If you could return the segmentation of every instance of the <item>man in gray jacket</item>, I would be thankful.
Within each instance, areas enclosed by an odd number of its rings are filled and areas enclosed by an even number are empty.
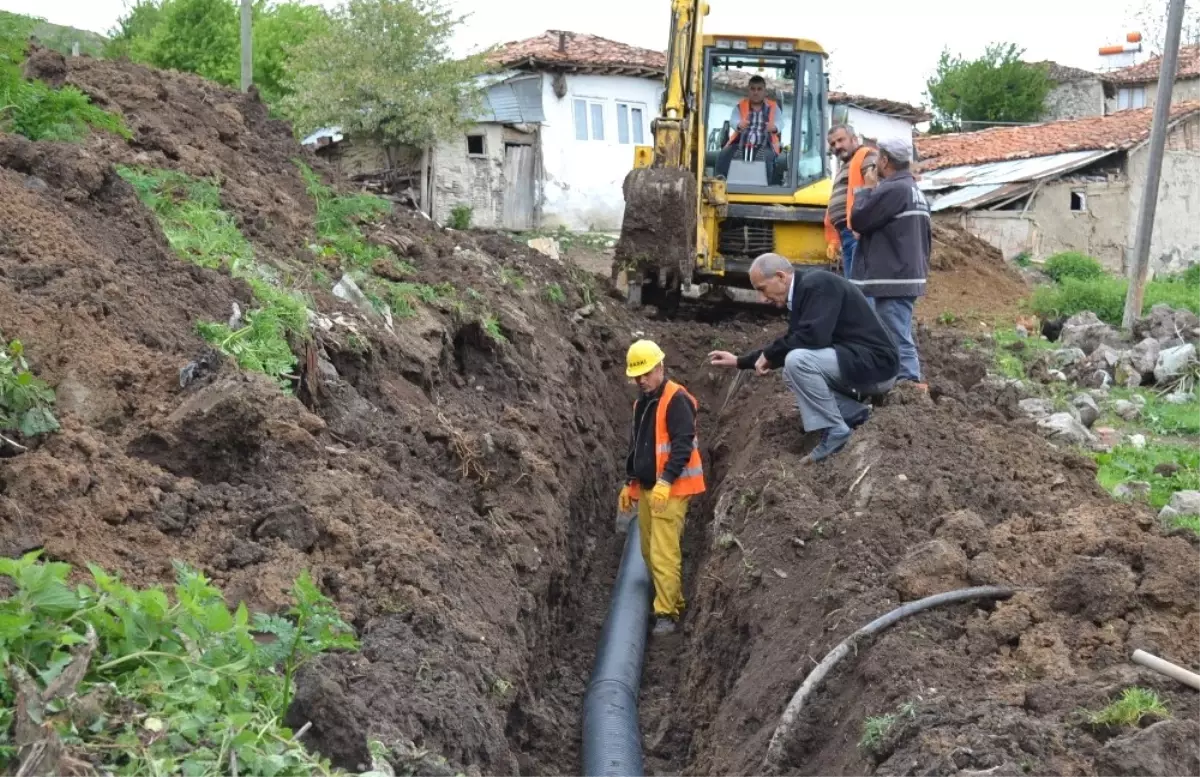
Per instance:
[[[878,316],[899,350],[900,366],[898,381],[921,382],[921,370],[917,348],[913,334],[913,310],[917,298],[925,294],[932,239],[930,207],[910,171],[913,154],[912,138],[901,137],[882,140],[878,145],[879,155],[876,169],[865,176],[866,186],[856,192],[852,213],[853,228],[860,236],[851,279],[872,303]]]

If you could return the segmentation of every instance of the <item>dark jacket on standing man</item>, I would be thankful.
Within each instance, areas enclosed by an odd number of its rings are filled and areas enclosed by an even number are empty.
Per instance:
[[[852,280],[867,297],[919,297],[925,294],[932,240],[930,207],[909,170],[902,170],[893,174],[872,189],[862,189],[856,192],[851,217],[853,228],[860,235],[852,271]]]
[[[832,347],[837,355],[839,369],[845,382],[853,386],[870,386],[895,378],[899,369],[899,352],[861,291],[842,277],[826,271],[813,269],[794,272],[789,300],[790,314],[787,333],[763,349],[753,351],[738,357],[738,368],[752,369],[760,354],[764,354],[772,368],[782,368],[788,352],[797,349],[815,350]]]
[[[630,450],[626,464],[628,481],[637,481],[646,489],[652,488],[657,482],[656,461],[655,417],[657,408],[665,383],[651,394],[640,394],[635,403]],[[686,392],[676,390],[667,409],[666,423],[671,445],[671,452],[661,477],[669,483],[673,483],[683,470],[692,454],[696,430],[695,425],[695,410]]]

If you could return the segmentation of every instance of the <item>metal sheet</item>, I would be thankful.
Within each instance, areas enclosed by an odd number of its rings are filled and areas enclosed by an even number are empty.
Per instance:
[[[514,79],[492,85],[484,91],[480,108],[472,118],[479,123],[500,123],[505,124],[538,123],[544,121],[544,113],[542,108],[541,81],[539,76]]]
[[[953,208],[972,209],[1010,197],[1018,196],[1027,191],[1032,191],[1036,184],[1032,183],[1016,183],[1011,184],[977,185],[966,186],[937,196],[931,203],[931,210],[936,212]]]
[[[1035,181],[1064,174],[1092,163],[1116,152],[1112,150],[1070,152],[1022,159],[952,167],[922,172],[919,185],[922,190],[931,191],[968,186],[992,186],[1011,183]]]

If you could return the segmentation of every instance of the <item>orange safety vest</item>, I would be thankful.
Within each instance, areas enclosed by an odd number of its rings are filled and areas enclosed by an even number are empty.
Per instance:
[[[771,123],[778,117],[778,106],[773,100],[763,99],[768,110],[766,119],[767,123]],[[747,97],[738,103],[739,116],[741,121],[748,121],[750,112],[750,104]],[[781,148],[778,132],[778,126],[777,131],[769,134],[771,145],[777,155]],[[737,142],[740,132],[735,129],[725,147],[727,147]]]
[[[694,409],[698,409],[698,401],[679,384],[671,380],[666,380],[655,414],[655,443],[656,475],[661,476],[665,468],[671,452],[671,441],[667,426],[667,410],[676,392],[681,392],[693,405]],[[677,479],[671,485],[670,494],[671,498],[693,496],[702,493],[706,490],[698,438],[693,434],[691,455]],[[630,494],[635,498],[639,498],[641,487],[636,479],[630,483]],[[636,399],[634,405],[636,411]]]
[[[850,219],[853,207],[855,190],[865,184],[862,172],[862,161],[874,150],[866,144],[857,149],[849,162],[849,178],[847,188],[847,202],[846,206],[847,222],[847,227],[852,228]],[[828,258],[833,259],[841,252],[841,245],[840,236],[833,225],[827,208],[824,219],[825,235],[828,247],[827,254]]]

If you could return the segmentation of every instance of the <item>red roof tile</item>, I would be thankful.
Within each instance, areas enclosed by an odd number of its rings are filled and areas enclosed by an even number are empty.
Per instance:
[[[1104,74],[1100,77],[1114,84],[1133,84],[1158,82],[1161,60],[1161,56],[1156,56],[1144,62]],[[1200,44],[1180,46],[1175,80],[1196,78],[1200,77]]]
[[[593,35],[557,30],[549,30],[536,37],[502,44],[489,58],[493,64],[502,67],[535,67],[661,77],[665,70],[665,53],[658,51],[641,48]]]
[[[1103,150],[1127,150],[1147,139],[1150,131],[1153,108],[1117,112],[1107,116],[1086,118],[1015,127],[994,128],[976,132],[918,137],[917,148],[921,169],[925,170],[1043,156],[1074,151]],[[1200,112],[1200,101],[1194,100],[1171,105],[1171,119],[1175,121]]]

